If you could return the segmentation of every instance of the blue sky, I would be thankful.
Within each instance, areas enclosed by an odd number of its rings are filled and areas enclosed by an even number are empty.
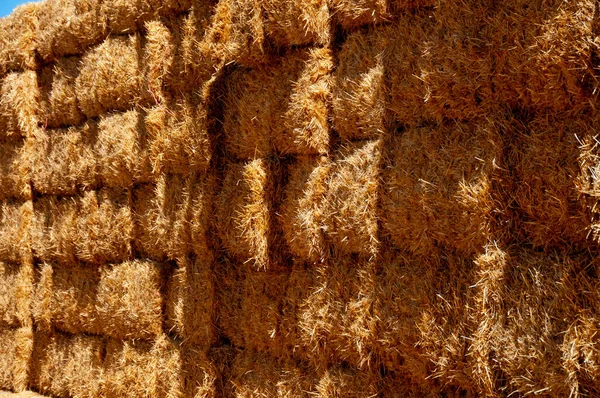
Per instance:
[[[3,17],[9,15],[13,11],[15,7],[21,4],[32,2],[32,0],[0,0],[0,17]]]

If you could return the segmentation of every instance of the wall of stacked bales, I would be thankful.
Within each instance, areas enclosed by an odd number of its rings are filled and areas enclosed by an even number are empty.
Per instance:
[[[595,0],[375,0],[50,0],[23,6],[0,22],[0,390],[29,390],[55,397],[258,397],[289,396],[356,397],[520,395],[587,396],[600,395],[600,291],[598,247],[600,240],[600,168],[598,86],[600,8]]]

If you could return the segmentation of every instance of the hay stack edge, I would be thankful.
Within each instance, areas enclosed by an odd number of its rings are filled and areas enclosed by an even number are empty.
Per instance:
[[[13,14],[0,20],[0,390],[32,396],[67,397],[351,397],[600,396],[600,3],[592,0],[48,0],[18,7]]]

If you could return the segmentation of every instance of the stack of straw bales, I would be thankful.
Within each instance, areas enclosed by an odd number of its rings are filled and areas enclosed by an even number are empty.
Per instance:
[[[598,4],[591,0],[434,1],[430,0],[47,0],[22,6],[0,21],[0,390],[27,391],[58,397],[258,397],[291,396],[349,397],[444,396],[594,396],[600,394],[600,263],[600,150],[598,100],[600,53]]]

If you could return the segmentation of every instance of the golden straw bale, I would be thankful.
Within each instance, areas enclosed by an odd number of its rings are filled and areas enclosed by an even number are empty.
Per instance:
[[[114,33],[122,33],[133,32],[141,28],[144,22],[177,13],[185,11],[192,6],[195,0],[138,0],[134,1],[128,0],[111,0],[102,2],[100,13],[102,17],[106,19],[110,31]]]
[[[130,109],[136,104],[148,99],[148,91],[142,88],[143,84],[143,68],[141,64],[141,38],[138,34],[127,36],[110,36],[103,43],[92,49],[82,57],[80,72],[76,79],[76,91],[80,108],[87,117],[94,117],[110,110],[123,110]]]
[[[30,264],[31,260],[31,233],[33,214],[33,205],[31,201],[22,202],[10,201],[4,201],[0,203],[0,260],[17,264]]]
[[[214,247],[212,231],[210,231],[211,226],[211,222],[214,216],[214,195],[217,189],[215,174],[211,173],[194,183],[192,191],[190,230],[192,249],[199,261],[209,262],[213,262],[213,249]]]
[[[467,255],[480,252],[487,241],[490,230],[490,219],[494,204],[492,196],[492,182],[496,162],[501,155],[502,147],[494,124],[487,121],[480,121],[469,124],[456,124],[410,128],[393,138],[389,146],[389,154],[383,174],[383,188],[382,201],[384,229],[396,247],[421,255],[429,255],[440,245]]]
[[[391,37],[391,28],[377,28],[350,33],[344,42],[339,53],[339,65],[336,69],[333,76],[332,126],[344,140],[373,139],[380,137],[388,131],[387,120],[387,111],[389,91],[391,86],[386,79],[386,47],[390,45]],[[404,66],[400,64],[396,68]],[[399,78],[394,74],[393,78]]]
[[[100,324],[104,335],[120,338],[149,338],[159,335],[162,331],[162,315],[163,299],[161,295],[161,288],[164,283],[163,267],[159,264],[148,260],[136,260],[99,268],[100,278],[96,291],[97,309]]]
[[[80,265],[74,265],[65,266],[46,263],[42,263],[38,269],[39,273],[37,279],[34,306],[34,317],[37,329],[44,331],[50,331],[54,328],[74,334],[88,333],[95,334],[101,334],[103,325],[100,325],[96,306],[97,302],[97,287],[100,280],[100,273],[99,268]]]
[[[165,323],[167,330],[181,338],[188,344],[191,344],[208,349],[216,339],[216,331],[214,323],[214,309],[216,305],[214,281],[212,266],[212,261],[208,258],[187,259],[179,262],[176,269],[167,282],[167,290],[165,308]]]
[[[161,266],[151,261],[136,260],[119,264],[90,267],[81,264],[74,266],[43,264],[39,272],[34,308],[36,324],[44,330],[49,330],[53,326],[63,331],[75,334],[85,333],[100,334],[117,338],[134,338],[147,339],[159,335],[162,331],[162,300],[160,290],[164,280]]]
[[[323,0],[313,0],[291,1],[272,0],[262,2],[262,6],[264,11],[264,27],[266,35],[276,44],[280,46],[290,46],[310,44],[323,45],[327,45],[330,40],[330,16],[327,1]]]
[[[31,327],[25,327],[13,329],[1,327],[0,330],[0,388],[17,392],[26,390],[29,384],[29,365],[31,358],[34,342],[34,337]]]
[[[268,269],[279,265],[269,259],[273,251],[273,240],[274,234],[272,222],[272,209],[275,195],[273,165],[267,160],[257,159],[244,163],[233,163],[226,166],[225,177],[222,187],[215,199],[215,213],[214,222],[216,223],[217,233],[225,249],[239,260],[245,262],[258,269]]]
[[[138,255],[161,261],[167,260],[184,259],[191,250],[190,220],[192,212],[193,194],[196,187],[196,181],[194,177],[183,177],[176,175],[162,175],[158,177],[157,185],[151,184],[136,186],[133,191],[133,205],[135,224],[135,231],[134,246]]]
[[[51,263],[43,262],[36,264],[34,271],[34,289],[32,297],[31,312],[35,325],[36,331],[41,332],[48,332],[52,330],[53,326],[52,322],[53,312],[53,266]]]
[[[37,50],[43,61],[52,61],[64,55],[80,54],[90,46],[102,40],[106,34],[106,20],[100,16],[100,5],[103,0],[49,0],[40,5],[39,14],[39,28],[36,33]]]
[[[274,150],[282,154],[317,154],[326,152],[329,144],[328,117],[328,109],[330,79],[329,75],[333,65],[330,51],[326,49],[296,50],[282,58],[280,62],[252,70],[239,69],[232,74],[227,81],[224,117],[225,142],[229,151],[239,159],[251,159],[270,155]],[[265,92],[269,93],[265,99]]]
[[[120,113],[112,113],[101,116],[98,126],[98,134],[94,149],[95,155],[99,160],[98,165],[99,178],[104,186],[115,187],[129,187],[137,182],[145,182],[149,180],[151,173],[145,124],[145,114],[140,110],[136,109]]]
[[[372,341],[373,349],[379,360],[389,371],[394,371],[415,382],[431,388],[431,384],[426,381],[428,374],[428,360],[416,346],[420,338],[420,333],[417,327],[424,309],[431,308],[435,301],[435,280],[442,276],[433,264],[435,260],[426,263],[391,249],[385,251],[381,258],[380,268],[375,277],[375,291],[371,294],[374,298],[372,315],[375,321],[372,332],[373,337]]]
[[[585,273],[585,268],[590,266],[589,258],[579,255],[571,255],[567,252],[551,252],[543,253],[516,248],[507,250],[492,246],[476,260],[478,276],[475,305],[477,329],[473,336],[470,351],[476,373],[482,389],[495,391],[501,384],[507,394],[530,394],[541,391],[550,396],[565,396],[576,392],[577,385],[569,371],[570,348],[566,345],[573,342],[570,328],[577,327],[576,318],[578,314],[585,315],[585,310],[578,305],[578,296],[589,287],[595,292],[597,283],[586,286],[581,282],[590,279]]]
[[[0,261],[0,325],[7,325],[12,327],[23,326],[31,326],[32,316],[33,282],[34,274],[33,263],[25,264],[27,263],[17,264]]]
[[[444,391],[459,390],[465,396],[477,396],[477,389],[469,359],[468,352],[471,345],[471,337],[475,328],[470,317],[470,310],[472,306],[472,287],[477,281],[474,269],[472,258],[463,258],[446,252],[437,257],[428,259],[423,265],[432,269],[423,276],[434,276],[425,282],[431,283],[431,288],[424,282],[423,289],[427,289],[419,297],[424,305],[421,309],[418,318],[414,320],[419,336],[416,346],[427,364],[427,379],[431,382],[443,386]],[[421,358],[406,364],[406,369],[414,375],[417,380],[422,377]],[[425,298],[423,294],[431,294]],[[413,349],[408,347],[408,352]]]
[[[59,59],[55,64],[46,66],[38,73],[38,80],[40,88],[39,114],[37,119],[47,127],[54,128],[69,125],[78,125],[83,122],[84,117],[79,108],[75,88],[75,83],[76,79],[79,74],[79,69],[80,57],[65,57]]]
[[[34,209],[34,216],[31,230],[32,240],[32,247],[35,257],[42,261],[57,262],[63,264],[76,264],[75,247],[75,238],[79,211],[78,204],[75,198],[47,196],[42,196],[35,202]]]
[[[169,173],[185,175],[206,171],[211,160],[213,144],[208,133],[208,122],[207,111],[204,105],[195,100],[190,96],[183,96],[150,109],[146,116],[145,123],[147,131],[151,165],[154,174]]]
[[[71,127],[67,129],[49,130],[40,130],[33,136],[28,139],[24,151],[24,159],[31,173],[31,178],[34,190],[42,194],[67,195],[75,195],[81,190],[95,188],[98,184],[98,160],[94,152],[94,145],[97,139],[97,123],[92,121],[80,127]]]
[[[122,341],[110,339],[107,344],[107,350],[104,363],[105,367],[104,388],[103,396],[109,398],[126,396],[133,397],[215,397],[215,368],[202,352],[173,341],[162,335],[152,343],[133,340]]]
[[[155,102],[164,102],[165,98],[163,87],[165,82],[172,70],[174,61],[176,44],[172,34],[168,27],[162,21],[148,21],[144,25],[146,35],[144,49],[144,61],[147,88]]]
[[[545,108],[556,111],[564,110],[576,114],[582,109],[590,106],[595,75],[592,59],[597,50],[595,4],[592,0],[533,2],[521,0],[504,4],[494,9],[486,7],[487,17],[482,23],[491,27],[489,37],[484,38],[495,62],[493,81],[495,92],[499,100],[512,106],[523,106],[533,108]]]
[[[334,365],[322,373],[315,388],[318,396],[326,398],[350,397],[354,398],[365,397],[378,396],[380,377],[378,373],[359,370],[350,367],[339,365]]]
[[[287,273],[258,271],[241,264],[229,264],[220,271],[218,293],[219,327],[236,346],[246,347],[263,352],[269,352],[274,355],[281,356],[282,352],[281,347],[282,337],[279,330],[281,301],[285,292],[288,277]]]
[[[596,337],[600,326],[598,323],[598,312],[597,301],[590,305],[592,300],[597,300],[599,295],[593,294],[589,301],[585,301],[584,305],[592,310],[582,310],[576,320],[567,328],[561,347],[563,354],[563,367],[568,375],[572,393],[588,394],[589,396],[597,394],[600,390],[600,353]],[[577,287],[593,287],[596,293],[598,290],[598,285],[595,280],[594,283],[582,284]]]
[[[313,48],[305,52],[299,52],[290,56],[288,61],[297,72],[295,79],[292,83],[286,110],[283,116],[283,129],[275,129],[271,131],[271,137],[277,151],[281,154],[324,154],[329,148],[329,128],[328,124],[331,95],[331,72],[333,68],[333,59],[330,48]],[[279,85],[286,77],[278,77]],[[277,126],[281,124],[275,122],[273,126]]]
[[[103,374],[102,359],[104,344],[102,338],[96,336],[78,335],[70,335],[59,333],[39,333],[35,333],[35,343],[33,351],[31,386],[41,393],[58,397],[68,397],[75,396],[87,398],[94,398],[103,396],[102,391],[102,378]]]
[[[316,378],[298,365],[291,361],[281,361],[257,351],[243,350],[236,355],[231,366],[231,378],[226,386],[228,396],[240,398],[296,397],[308,397],[314,394]]]
[[[581,145],[580,139],[588,138],[595,134],[595,128],[588,118],[569,118],[559,114],[540,114],[526,126],[527,131],[519,131],[516,138],[513,151],[516,161],[514,176],[516,180],[513,196],[523,215],[522,229],[528,242],[538,247],[563,247],[572,245],[579,246],[586,246],[586,237],[591,231],[594,235],[594,228],[589,228],[592,217],[577,187],[577,179],[581,171],[578,159],[578,149]]]
[[[35,38],[38,25],[40,4],[24,4],[16,8],[10,15],[0,19],[0,77],[12,70],[27,69],[36,69],[38,65],[36,59],[35,51],[36,47]]]
[[[373,311],[375,301],[376,263],[372,260],[357,259],[346,257],[331,258],[327,263],[305,271],[309,274],[302,277],[297,276],[291,281],[307,284],[301,288],[287,289],[291,299],[296,295],[299,345],[304,349],[299,353],[307,356],[313,366],[320,367],[324,364],[344,361],[360,368],[367,369],[374,365],[373,346],[374,329],[376,322]]]
[[[77,258],[82,261],[96,264],[120,262],[129,259],[132,255],[131,241],[134,237],[134,224],[132,212],[129,203],[129,192],[120,188],[114,189],[104,188],[100,190],[85,192],[79,200],[79,215],[76,221],[76,233],[74,241]]]
[[[419,50],[417,62],[419,67],[418,78],[423,82],[425,90],[424,103],[427,114],[438,121],[447,120],[466,120],[476,118],[497,111],[498,105],[492,80],[494,61],[489,55],[489,47],[486,37],[490,30],[489,22],[481,17],[487,13],[493,13],[491,4],[480,2],[465,1],[467,2],[445,2],[435,9],[435,27],[430,30],[420,30],[426,35],[419,38],[422,42]],[[424,12],[420,14],[421,19],[433,21],[431,12]],[[403,35],[399,33],[400,46],[404,39]],[[427,22],[421,22],[422,27],[428,26]],[[496,18],[495,12],[489,18]],[[401,90],[401,83],[397,89]]]
[[[13,393],[5,391],[0,391],[0,398],[49,398],[31,391],[25,391],[18,393]]]
[[[336,23],[340,24],[343,28],[348,30],[357,28],[363,25],[376,24],[384,22],[388,22],[398,17],[401,13],[422,7],[431,7],[437,3],[433,0],[331,0],[330,5],[331,13]]]
[[[37,80],[37,74],[33,71],[24,71],[22,72],[14,72],[7,75],[1,80],[0,95],[0,140],[3,141],[32,135],[37,131],[38,127],[37,108],[40,95]]]
[[[298,157],[295,162],[289,165],[289,178],[284,190],[285,197],[279,210],[279,219],[283,229],[285,239],[289,248],[294,255],[303,260],[314,261],[324,258],[327,252],[327,245],[325,239],[324,208],[327,192],[326,182],[331,168],[331,162],[325,157]]]
[[[156,53],[156,59],[161,59],[161,69],[169,64],[169,68],[161,78],[161,82],[165,84],[169,92],[176,93],[199,91],[210,78],[217,72],[219,64],[218,60],[219,54],[215,53],[205,39],[205,34],[210,22],[214,10],[211,2],[201,1],[195,3],[186,15],[166,19],[164,26],[168,27],[168,32],[162,28],[156,33],[161,32],[160,39],[157,34],[155,40],[157,49],[161,46],[168,48],[168,55],[149,50],[150,40],[146,46],[146,51],[150,57]]]
[[[0,193],[0,200],[15,199],[21,199],[26,200],[31,199],[32,192],[31,191],[29,170],[24,160],[24,156],[25,146],[23,141],[12,141],[4,142],[0,141],[0,186],[2,189]]]
[[[326,233],[338,250],[348,253],[373,254],[377,252],[379,244],[378,237],[378,220],[379,182],[382,164],[382,140],[373,140],[348,144],[334,154],[331,172],[326,181],[327,190],[324,214]]]
[[[204,51],[210,54],[213,62],[224,64],[233,62],[246,66],[258,65],[267,61],[269,52],[265,36],[263,11],[260,0],[221,0],[216,4],[210,25],[206,31],[206,35],[201,45]]]

